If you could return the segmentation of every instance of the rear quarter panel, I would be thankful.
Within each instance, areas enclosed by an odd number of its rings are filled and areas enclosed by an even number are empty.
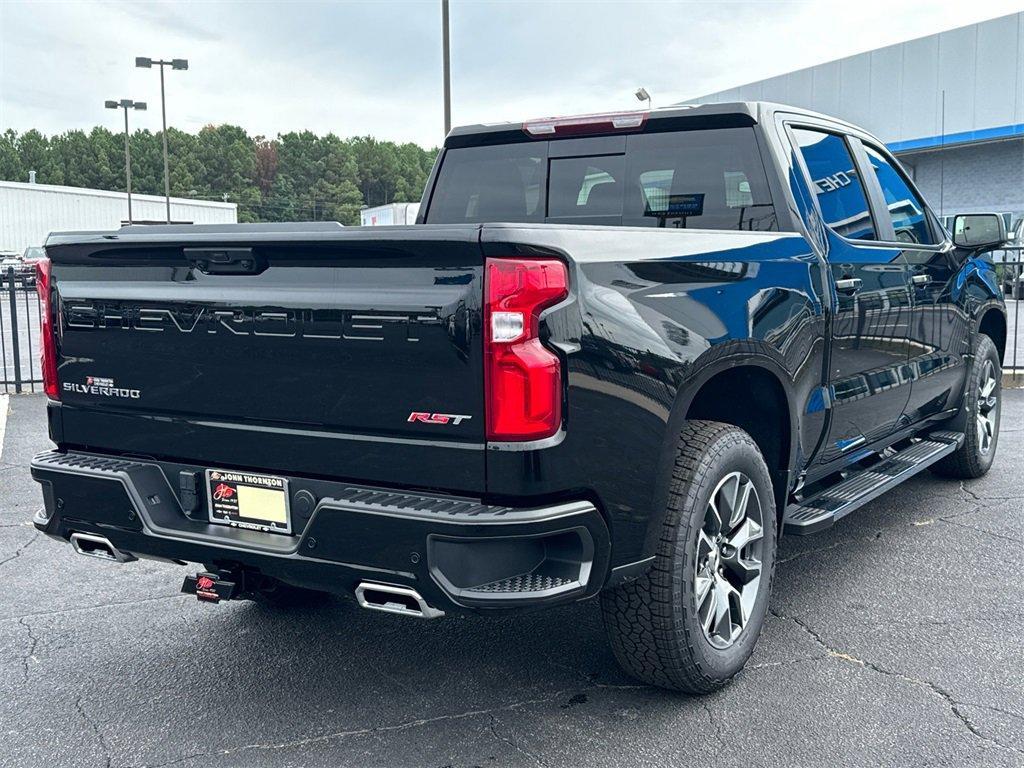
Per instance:
[[[487,450],[487,491],[502,497],[541,494],[589,495],[602,505],[613,533],[613,566],[634,562],[650,554],[649,524],[664,510],[668,465],[687,406],[701,384],[718,371],[743,363],[760,365],[775,373],[787,391],[794,433],[792,459],[798,464],[813,451],[823,428],[825,412],[821,386],[825,343],[819,259],[801,235],[790,233],[748,233],[561,226],[508,227],[484,226],[482,240],[485,256],[562,254],[571,264],[571,297],[544,315],[551,343],[562,350],[567,368],[566,432],[560,444],[535,450]]]

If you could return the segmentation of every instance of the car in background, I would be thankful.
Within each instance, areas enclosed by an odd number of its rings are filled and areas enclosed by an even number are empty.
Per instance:
[[[21,281],[23,276],[23,264],[21,255],[14,251],[0,251],[0,281],[5,289],[8,287],[8,278],[9,270],[13,268],[15,275],[15,281]]]
[[[27,286],[35,285],[36,279],[36,267],[37,263],[45,258],[45,250],[40,246],[31,246],[26,248],[22,255],[22,282]]]

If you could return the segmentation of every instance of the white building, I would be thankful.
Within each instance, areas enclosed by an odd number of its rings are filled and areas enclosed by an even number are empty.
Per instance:
[[[50,232],[70,230],[92,230],[107,231],[117,229],[128,220],[127,195],[121,192],[40,184],[0,181],[0,250],[22,251],[25,247],[41,245]],[[237,222],[237,204],[171,197],[171,218],[176,223],[213,224]],[[165,197],[132,194],[132,220],[137,223],[163,223],[166,219]]]
[[[693,103],[763,100],[793,105],[845,119],[879,136],[905,165],[937,213],[946,217],[959,212],[1001,211],[1008,219],[1024,215],[1024,11],[875,50],[688,100]]]
[[[373,207],[363,208],[360,212],[360,226],[387,226],[416,224],[415,223],[421,203],[394,203]]]

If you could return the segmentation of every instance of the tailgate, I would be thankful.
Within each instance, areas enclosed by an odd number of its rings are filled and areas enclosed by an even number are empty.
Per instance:
[[[58,341],[63,443],[117,452],[247,468],[424,487],[482,490],[484,479],[484,428],[481,331],[482,259],[476,226],[357,229],[283,233],[239,227],[238,235],[166,228],[124,230],[115,238],[58,238],[49,247],[59,305]]]

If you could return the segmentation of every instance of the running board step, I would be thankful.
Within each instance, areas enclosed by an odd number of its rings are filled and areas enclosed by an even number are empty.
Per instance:
[[[819,493],[787,508],[784,519],[784,529],[787,534],[807,535],[829,528],[838,520],[958,449],[964,439],[963,433],[947,431],[933,433],[899,452]]]

